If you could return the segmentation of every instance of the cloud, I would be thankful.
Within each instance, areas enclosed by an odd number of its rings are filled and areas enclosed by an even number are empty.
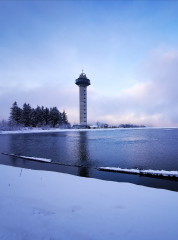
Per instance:
[[[155,51],[150,57],[142,66],[142,70],[139,74],[138,82],[133,86],[127,89],[123,89],[118,96],[99,96],[96,103],[96,98],[91,98],[91,105],[90,110],[92,113],[93,105],[95,105],[95,113],[91,115],[91,120],[96,116],[97,120],[104,121],[115,124],[125,122],[158,126],[178,126],[178,96],[177,92],[178,86],[178,51],[165,51],[159,52]]]
[[[178,96],[177,92],[178,86],[178,51],[170,51],[156,50],[151,54],[149,58],[142,63],[137,70],[137,82],[130,87],[119,90],[117,95],[115,90],[112,94],[112,90],[108,88],[108,93],[102,91],[102,84],[100,88],[91,79],[92,84],[88,89],[88,122],[91,123],[98,121],[116,124],[125,123],[129,123],[142,124],[156,126],[178,126]],[[38,68],[30,73],[24,67],[20,75],[16,74],[12,70],[11,74],[1,75],[1,79],[5,80],[0,82],[0,107],[1,109],[0,118],[7,118],[9,113],[9,109],[14,101],[18,102],[21,107],[24,102],[30,103],[33,108],[40,104],[48,107],[57,106],[61,112],[64,108],[68,114],[70,123],[78,123],[79,119],[79,104],[78,87],[74,85],[74,78],[70,76],[78,76],[76,68],[80,65],[78,61],[73,65],[74,59],[77,59],[77,53],[72,51],[70,60],[64,57],[63,69],[60,73],[56,71],[57,65],[51,64],[50,68],[46,72],[47,65],[44,64],[44,71],[47,74],[43,74],[42,64],[39,64]],[[67,69],[66,62],[68,62],[69,70]],[[57,56],[53,61],[57,62]],[[50,80],[50,72],[52,73]],[[104,75],[101,76],[104,80]]]

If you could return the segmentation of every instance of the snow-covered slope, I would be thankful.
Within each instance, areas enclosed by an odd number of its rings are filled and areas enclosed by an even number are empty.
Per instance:
[[[17,240],[45,239],[62,240],[114,240],[118,239],[125,240],[144,239],[178,240],[178,230],[177,226],[178,216],[178,193],[165,190],[155,189],[135,185],[127,183],[119,183],[79,177],[60,173],[23,169],[0,165],[0,239]]]

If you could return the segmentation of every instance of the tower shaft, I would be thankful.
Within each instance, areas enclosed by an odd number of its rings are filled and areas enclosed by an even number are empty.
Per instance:
[[[80,125],[87,126],[87,87],[85,86],[79,86],[79,96],[80,112]]]

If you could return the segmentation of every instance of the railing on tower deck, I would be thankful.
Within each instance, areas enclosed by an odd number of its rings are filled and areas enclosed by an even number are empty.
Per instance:
[[[86,85],[86,86],[90,85],[90,80],[86,78],[78,78],[77,80],[76,78],[75,84],[80,85]]]

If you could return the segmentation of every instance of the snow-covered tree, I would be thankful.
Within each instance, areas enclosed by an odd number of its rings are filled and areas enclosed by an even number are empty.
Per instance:
[[[35,109],[31,109],[31,116],[30,114],[31,121],[31,125],[32,127],[36,127],[38,123],[37,118],[37,113]]]
[[[50,110],[46,107],[43,112],[43,116],[44,122],[45,125],[49,125],[50,123]]]
[[[31,126],[31,110],[32,112],[31,107],[29,104],[24,103],[22,111],[22,116],[21,121],[24,126],[27,127]]]
[[[65,111],[65,109],[61,114],[61,120],[62,124],[68,124],[68,120],[67,115]]]
[[[60,124],[60,115],[61,115],[58,109],[56,108],[58,107],[54,107],[50,109],[50,122],[52,126],[53,127],[54,127],[58,124]]]
[[[43,126],[51,125],[52,127],[61,126],[70,127],[70,125],[68,122],[67,115],[65,111],[61,112],[55,107],[50,108],[50,111],[46,106],[46,108],[38,106],[34,109],[35,108],[31,108],[30,104],[24,103],[23,108],[24,109],[19,108],[17,104],[17,102],[14,102],[11,109],[10,114],[9,122],[9,126],[13,127],[15,126],[19,126],[19,127],[23,126],[27,127],[32,126],[32,127]]]
[[[18,107],[17,102],[15,101],[12,106],[10,111],[10,115],[9,120],[11,123],[12,125],[12,123],[17,124],[17,125],[21,123],[22,111],[22,109]]]
[[[37,106],[36,110],[35,108],[36,114],[36,118],[37,126],[39,126],[43,125],[43,118],[42,111],[41,107]]]

